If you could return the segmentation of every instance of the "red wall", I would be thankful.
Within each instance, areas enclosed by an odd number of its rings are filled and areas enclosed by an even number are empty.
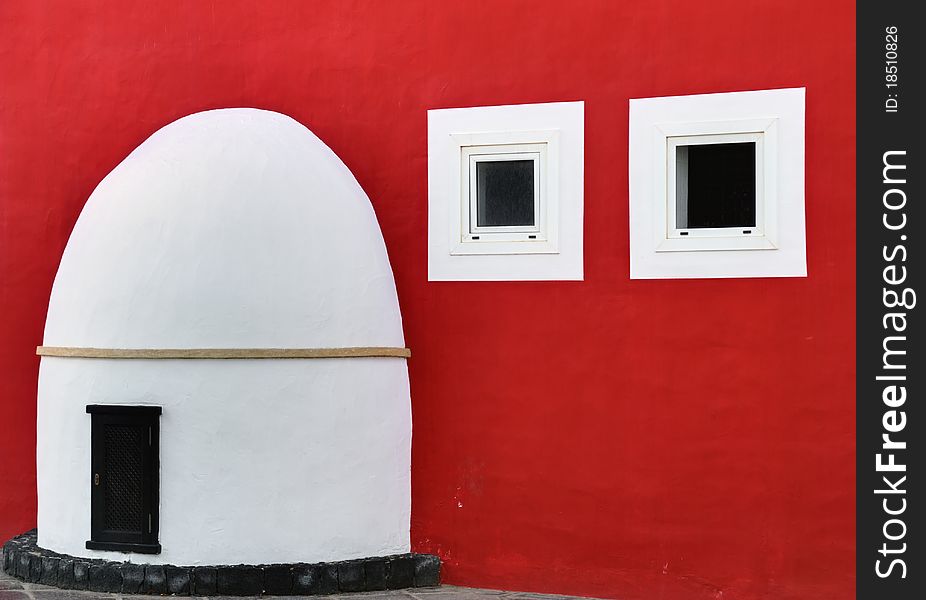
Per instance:
[[[412,540],[415,550],[441,554],[448,583],[642,599],[834,599],[854,596],[854,3],[849,1],[739,0],[376,2],[40,2],[0,2],[0,380],[0,539],[29,528],[35,521],[34,469],[36,357],[52,278],[72,225],[97,182],[150,133],[183,115],[213,107],[254,106],[287,113],[317,132],[353,170],[376,208],[395,270],[409,347],[414,419]],[[807,207],[809,275],[807,279],[630,281],[628,277],[628,98],[788,86],[807,86]],[[586,101],[585,282],[428,283],[426,275],[426,108],[582,99]]]

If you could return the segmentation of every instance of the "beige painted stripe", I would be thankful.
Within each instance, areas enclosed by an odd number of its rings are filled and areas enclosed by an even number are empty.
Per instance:
[[[355,347],[333,348],[235,348],[159,349],[120,349],[38,346],[35,353],[40,356],[86,358],[127,359],[303,359],[326,358],[383,357],[407,358],[411,356],[411,349],[398,347]]]

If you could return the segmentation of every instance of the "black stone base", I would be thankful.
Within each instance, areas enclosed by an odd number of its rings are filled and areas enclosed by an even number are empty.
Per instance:
[[[317,595],[432,586],[440,585],[440,563],[438,556],[425,554],[406,554],[328,563],[308,564],[230,565],[184,567],[108,561],[63,555],[37,547],[37,530],[32,530],[10,540],[3,545],[0,565],[6,573],[24,581],[68,589],[137,594],[197,596]]]

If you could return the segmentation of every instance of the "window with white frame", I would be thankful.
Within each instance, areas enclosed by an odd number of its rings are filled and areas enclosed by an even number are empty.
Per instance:
[[[762,134],[735,134],[711,136],[693,136],[669,138],[669,157],[674,157],[674,165],[670,165],[668,237],[724,237],[761,234],[763,196],[761,187],[762,175]]]
[[[631,100],[630,154],[631,278],[806,276],[803,192],[804,89],[790,89]]]
[[[458,148],[460,176],[458,193],[453,197],[460,205],[450,212],[460,216],[452,219],[450,255],[500,255],[556,253],[558,226],[558,130],[485,133],[452,135],[451,139]]]
[[[464,147],[462,154],[463,166],[467,170],[462,197],[462,215],[465,226],[461,241],[528,241],[546,238],[546,199],[541,191],[545,168],[546,144],[524,144],[520,145],[474,146]]]
[[[656,251],[745,250],[776,249],[775,224],[777,200],[774,182],[777,170],[777,119],[758,119],[657,125],[659,166],[656,170],[658,203],[654,228],[657,239]]]
[[[529,280],[582,278],[582,102],[429,110],[429,280]]]

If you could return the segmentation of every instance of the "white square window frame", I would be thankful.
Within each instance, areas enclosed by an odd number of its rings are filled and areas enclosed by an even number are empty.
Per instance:
[[[580,101],[428,110],[428,281],[583,280],[584,103]],[[501,160],[490,156],[504,154],[536,154],[535,182],[537,226],[534,232],[515,227],[480,228],[474,241],[469,219],[476,209],[472,193],[475,171],[472,156]]]
[[[460,216],[458,220],[451,219],[452,255],[557,253],[558,196],[558,175],[549,165],[558,163],[558,130],[535,132],[510,132],[500,136],[494,133],[453,135],[455,142],[460,143],[461,164],[460,183]],[[477,202],[475,191],[476,163],[487,161],[522,160],[526,158],[534,161],[535,226],[521,226],[479,227],[475,225]],[[498,139],[519,140],[511,143],[496,143]]]
[[[801,277],[807,275],[804,204],[804,88],[783,89],[638,99],[630,100],[629,190],[630,194],[630,279],[681,278]],[[731,140],[755,134],[762,144],[761,173],[757,146],[757,202],[762,201],[761,217],[757,209],[757,227],[761,219],[761,235],[737,235],[732,231],[727,235],[672,235],[669,202],[674,200],[675,158],[669,147],[685,138],[697,136],[729,136]]]
[[[528,235],[533,235],[533,240],[545,234],[546,206],[544,187],[546,168],[546,144],[525,144],[519,145],[474,146],[464,148],[463,153],[464,183],[462,209],[462,241],[473,241],[481,239],[483,235],[491,235],[500,241],[515,241],[524,239]],[[529,159],[533,164],[533,225],[485,226],[478,226],[477,168],[480,163],[493,162],[524,161]],[[480,236],[474,240],[472,236]]]
[[[676,239],[741,237],[745,235],[763,236],[765,219],[763,137],[761,133],[740,133],[735,134],[680,136],[667,136],[667,194],[666,235],[669,240]],[[755,215],[756,223],[753,225],[706,228],[678,228],[678,149],[700,145],[753,143],[755,153]],[[703,245],[698,249],[717,249]],[[667,248],[657,248],[657,250],[670,250]],[[688,168],[686,164],[686,176]]]
[[[656,126],[656,158],[654,187],[657,198],[665,197],[666,201],[656,206],[654,223],[655,251],[773,250],[777,248],[777,119],[753,119],[747,120],[673,124],[660,124]],[[677,194],[676,151],[678,146],[687,145],[737,143],[753,141],[756,145],[756,225],[751,227],[740,227],[685,229],[688,235],[682,236],[676,225]]]

